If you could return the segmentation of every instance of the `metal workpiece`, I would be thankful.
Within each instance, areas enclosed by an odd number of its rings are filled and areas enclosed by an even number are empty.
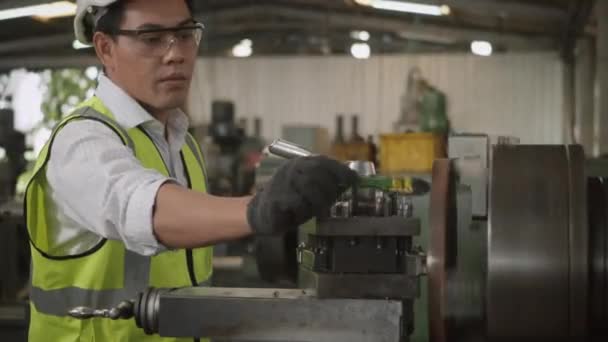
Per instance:
[[[492,341],[585,341],[587,334],[587,313],[588,253],[586,193],[584,173],[584,156],[581,148],[566,146],[496,146],[491,176],[488,245],[487,295],[486,306],[488,338]]]
[[[394,200],[394,204],[396,213],[396,216],[403,217],[408,217],[408,218],[413,216],[413,204],[411,199],[409,196],[397,195],[396,195]]]
[[[257,289],[184,288],[147,295],[148,303],[140,306],[152,311],[150,315],[140,312],[137,325],[148,327],[147,333],[155,333],[165,337],[208,337],[220,341],[282,341],[323,342],[329,341],[346,342],[396,342],[403,341],[403,302],[387,300],[337,299],[317,299],[315,293],[304,290]]]
[[[354,171],[357,172],[358,175],[362,177],[368,177],[376,175],[376,171],[374,163],[370,161],[363,161],[357,160],[359,161],[349,161],[346,163],[349,168]]]
[[[330,211],[332,217],[344,218],[355,217],[386,217],[397,216],[406,218],[411,217],[413,213],[412,196],[399,190],[389,190],[392,180],[388,178],[379,177],[363,177],[359,179],[359,184],[341,195],[337,202],[333,205]]]
[[[392,203],[390,195],[383,191],[372,188],[353,189],[354,199],[353,197],[354,216],[364,216],[375,217],[392,216]]]
[[[273,154],[273,155],[287,159],[292,159],[300,157],[304,157],[313,156],[314,154],[310,151],[302,147],[290,142],[280,139],[275,139],[267,148],[269,153]]]

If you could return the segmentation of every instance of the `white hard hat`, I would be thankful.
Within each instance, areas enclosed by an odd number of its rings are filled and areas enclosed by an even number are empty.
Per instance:
[[[77,0],[77,6],[76,15],[74,21],[74,26],[75,36],[78,41],[84,44],[91,44],[91,37],[87,37],[86,31],[87,26],[95,23],[106,12],[102,9],[120,0]]]

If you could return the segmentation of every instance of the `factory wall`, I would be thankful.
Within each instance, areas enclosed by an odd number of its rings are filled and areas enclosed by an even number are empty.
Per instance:
[[[563,82],[563,69],[558,55],[551,53],[527,53],[523,54],[500,54],[486,59],[465,54],[399,55],[373,57],[368,60],[359,60],[349,57],[271,57],[242,59],[222,58],[201,59],[198,63],[189,106],[193,124],[206,123],[210,117],[210,104],[213,99],[232,99],[236,104],[237,117],[263,117],[263,135],[269,139],[280,136],[282,124],[294,124],[323,125],[334,135],[335,113],[361,113],[361,135],[390,132],[400,113],[400,98],[405,91],[405,83],[409,69],[418,66],[424,77],[448,95],[448,111],[454,131],[508,135],[519,137],[522,143],[564,143]]]

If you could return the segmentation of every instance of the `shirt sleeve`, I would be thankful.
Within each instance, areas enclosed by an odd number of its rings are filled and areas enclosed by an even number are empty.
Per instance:
[[[153,232],[153,213],[157,192],[162,184],[175,181],[155,171],[144,167],[114,131],[102,123],[90,120],[80,120],[69,123],[58,132],[52,145],[46,173],[48,182],[56,207],[84,229],[109,239],[122,241],[129,250],[142,255],[151,256],[166,250],[157,240]]]

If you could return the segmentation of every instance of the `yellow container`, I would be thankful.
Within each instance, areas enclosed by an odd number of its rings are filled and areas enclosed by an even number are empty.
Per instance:
[[[444,158],[446,154],[445,143],[445,137],[441,135],[429,133],[406,133],[404,134],[386,134],[380,136],[380,168],[381,172],[386,174],[402,172],[426,173],[431,171],[434,159]]]

